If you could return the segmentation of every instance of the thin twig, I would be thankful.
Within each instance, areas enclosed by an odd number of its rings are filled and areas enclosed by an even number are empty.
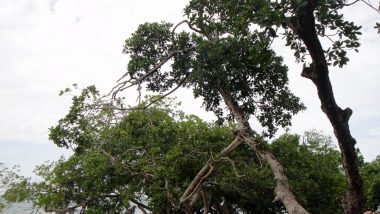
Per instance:
[[[188,74],[184,79],[179,82],[175,88],[165,94],[154,100],[149,103],[148,105],[144,106],[144,109],[146,109],[155,103],[163,99],[168,96],[174,92],[184,84],[189,76]]]
[[[128,200],[130,200],[130,201],[137,205],[138,205],[139,209],[140,207],[150,211],[153,211],[153,209],[142,203],[132,198]]]
[[[110,93],[111,94],[112,93],[113,98],[115,98],[117,93],[129,88],[135,85],[140,84],[146,79],[152,75],[174,56],[177,54],[192,50],[193,49],[197,47],[196,45],[191,45],[193,46],[184,49],[172,51],[163,59],[151,69],[145,73],[145,74],[138,78],[131,78],[121,82],[120,81],[128,75],[128,73],[126,73],[116,82],[119,82],[118,85],[113,88]]]
[[[239,177],[244,177],[244,175],[240,175],[237,170],[235,163],[231,158],[227,157],[222,157],[219,159],[224,160],[225,160],[231,164],[233,169],[236,176],[236,177],[241,178]]]
[[[173,34],[177,27],[184,23],[186,23],[190,29],[198,33],[203,34],[204,34],[202,31],[192,26],[188,20],[184,20],[180,22],[173,28],[172,33]]]
[[[363,2],[368,6],[373,9],[380,14],[380,7],[379,9],[374,7],[369,0],[368,1],[367,3],[365,0],[360,0]]]
[[[343,6],[350,6],[358,2],[358,1],[362,1],[360,0],[355,0],[355,1],[347,4],[343,4]]]
[[[174,35],[175,31],[181,24],[186,23],[190,29],[196,32],[204,35],[204,33],[200,30],[194,27],[190,24],[188,20],[184,20],[180,22],[177,25],[176,24],[172,30],[171,35],[172,33],[172,39],[173,43],[175,42]]]

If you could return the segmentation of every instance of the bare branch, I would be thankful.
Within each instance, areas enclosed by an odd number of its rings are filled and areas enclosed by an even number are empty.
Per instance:
[[[362,0],[356,0],[350,3],[345,4],[342,6],[350,6]]]
[[[150,102],[148,105],[144,106],[144,110],[145,109],[149,107],[155,103],[163,99],[168,96],[174,92],[184,84],[189,76],[188,74],[184,79],[180,81],[176,87],[170,91],[156,99]]]
[[[146,79],[152,75],[156,72],[166,63],[174,56],[177,54],[192,50],[192,49],[196,48],[196,45],[192,45],[191,47],[179,50],[176,50],[171,52],[157,64],[151,69],[145,73],[145,74],[138,78],[130,78],[122,82],[120,82],[120,81],[125,78],[128,74],[128,72],[123,75],[117,82],[119,82],[115,87],[113,88],[109,94],[112,94],[112,99],[114,99],[118,93],[127,89],[133,86],[140,84]]]
[[[196,193],[200,185],[206,177],[207,177],[212,173],[213,169],[214,161],[210,159],[197,174],[183,194],[180,199],[180,204],[181,204],[187,201],[190,197]],[[223,149],[221,153],[217,156],[220,158],[228,156],[234,151],[234,149],[242,143],[242,139],[238,136],[237,136],[230,145]]]
[[[222,157],[219,159],[223,160],[227,160],[226,161],[231,164],[236,177],[241,178],[239,177],[244,177],[244,175],[241,175],[239,174],[235,163],[231,158],[227,157]]]
[[[175,203],[175,201],[172,194],[171,193],[169,189],[169,182],[167,178],[168,177],[164,177],[165,183],[165,188],[167,199],[169,200],[172,207],[172,208],[177,209],[178,206]]]
[[[184,203],[185,202],[193,196],[199,189],[204,179],[208,177],[213,172],[214,166],[209,163],[205,165],[198,174],[197,173],[196,179],[194,179],[186,190],[184,194],[180,199],[180,204]],[[186,193],[186,197],[182,197],[185,195]]]
[[[208,214],[210,209],[211,201],[211,197],[207,192],[203,191],[201,191],[202,193],[203,201],[204,205],[204,209],[203,213],[206,214]]]
[[[132,198],[128,200],[132,201],[131,202],[137,205],[139,205],[137,206],[141,209],[142,208],[146,210],[153,211],[153,209],[142,203]]]
[[[373,6],[369,0],[368,1],[368,2],[364,0],[361,0],[361,1],[374,10],[378,13],[380,14],[380,7],[379,9]]]
[[[200,30],[192,26],[188,20],[184,20],[180,22],[173,28],[172,33],[173,35],[174,33],[174,32],[181,24],[186,23],[190,29],[198,33],[202,34],[204,33]]]
[[[363,0],[356,0],[350,3],[342,4],[342,6],[349,6],[353,5],[358,2],[360,1],[367,5],[368,6],[372,9],[379,13],[380,15],[380,7],[379,9],[373,6],[370,0],[367,1]]]

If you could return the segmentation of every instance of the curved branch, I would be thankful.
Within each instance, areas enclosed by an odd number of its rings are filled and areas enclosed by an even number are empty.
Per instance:
[[[235,162],[230,158],[228,157],[222,157],[219,159],[224,160],[231,164],[232,167],[235,174],[235,176],[239,178],[244,177],[244,175],[240,175],[238,172]]]
[[[180,199],[180,204],[182,204],[188,200],[191,196],[195,194],[196,191],[204,179],[212,172],[213,168],[213,165],[216,163],[212,160],[209,160],[204,166],[198,173],[189,185],[183,194]],[[228,145],[225,149],[222,150],[218,156],[218,158],[226,157],[230,155],[242,142],[242,140],[238,135],[233,141],[232,143]]]
[[[380,6],[379,9],[374,7],[369,0],[367,3],[365,0],[361,0],[361,1],[374,10],[380,14]]]
[[[140,207],[150,211],[152,211],[154,210],[150,207],[149,207],[146,205],[132,198],[128,200],[132,201],[131,202],[137,205],[138,205],[139,209]]]
[[[163,99],[171,94],[177,90],[185,83],[189,76],[188,74],[184,79],[179,82],[176,87],[165,94],[154,100],[149,103],[148,105],[144,106],[144,110],[145,109],[149,107],[155,103]]]
[[[367,5],[369,7],[374,10],[380,14],[380,7],[379,9],[374,7],[369,0],[368,1],[368,2],[364,0],[356,0],[350,3],[342,4],[341,3],[342,8],[344,6],[350,6],[355,4],[360,1]]]
[[[176,50],[171,52],[164,58],[151,69],[145,73],[145,74],[138,78],[130,78],[122,82],[119,82],[123,79],[128,75],[128,72],[123,75],[122,77],[117,80],[118,84],[114,87],[112,89],[109,94],[112,94],[112,99],[116,98],[117,93],[136,85],[140,84],[146,79],[152,75],[156,72],[166,63],[173,57],[177,54],[192,50],[193,49],[197,47],[196,45],[192,45],[191,47],[179,50]]]
[[[177,28],[184,23],[186,23],[190,29],[200,34],[204,34],[203,35],[205,34],[200,30],[192,26],[188,20],[183,20],[176,25],[174,27],[172,30],[172,40],[174,43],[174,33]]]
[[[350,6],[362,0],[356,0],[352,2],[347,4],[343,4],[343,6]]]

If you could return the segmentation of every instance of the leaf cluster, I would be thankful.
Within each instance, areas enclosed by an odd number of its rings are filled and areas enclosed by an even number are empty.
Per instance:
[[[166,23],[147,23],[140,26],[134,34],[126,40],[124,52],[130,55],[128,70],[138,77],[142,77],[161,61],[170,56],[169,50],[176,53],[170,62],[171,70],[167,67],[160,67],[147,78],[143,80],[147,85],[147,89],[156,92],[165,91],[176,85],[182,85],[193,89],[194,97],[203,97],[205,109],[212,111],[221,119],[231,119],[230,115],[225,116],[222,106],[223,100],[220,94],[221,89],[227,92],[239,103],[247,118],[255,116],[267,130],[264,134],[272,136],[279,125],[283,127],[290,125],[291,116],[304,108],[297,97],[292,94],[288,88],[287,67],[283,65],[283,59],[279,57],[269,47],[270,41],[256,30],[245,35],[218,32],[213,34],[203,33],[199,34],[183,32],[177,33],[170,31],[171,25]],[[152,48],[158,48],[152,53]],[[161,36],[158,32],[164,33]]]
[[[370,209],[375,210],[380,203],[380,158],[379,155],[376,159],[371,162],[367,163],[363,163],[365,164],[361,167],[361,174],[363,178],[364,184],[364,189],[366,197],[366,208]]]
[[[346,186],[342,166],[340,160],[340,155],[333,144],[331,137],[326,136],[319,132],[312,130],[305,133],[301,140],[300,136],[296,135],[286,134],[275,140],[271,145],[274,154],[284,166],[284,170],[289,180],[293,190],[299,202],[308,210],[312,213],[342,213],[343,211],[340,205],[343,197]]]
[[[349,60],[347,56],[347,50],[355,50],[357,53],[360,45],[358,36],[362,34],[360,33],[361,26],[356,25],[352,22],[345,20],[341,11],[346,5],[347,1],[343,0],[336,1],[334,0],[310,1],[304,0],[285,0],[281,1],[261,0],[235,1],[229,1],[219,0],[215,1],[203,0],[192,0],[185,9],[185,14],[192,24],[202,29],[220,30],[223,32],[233,32],[241,34],[247,34],[252,29],[256,29],[263,33],[266,33],[269,38],[277,37],[277,32],[281,33],[287,42],[285,46],[289,46],[294,52],[294,56],[298,62],[305,62],[306,48],[297,35],[299,21],[298,17],[308,10],[313,9],[314,11],[316,33],[321,38],[326,38],[331,45],[325,50],[328,63],[333,65],[341,67],[346,64]],[[313,3],[317,5],[309,5]]]

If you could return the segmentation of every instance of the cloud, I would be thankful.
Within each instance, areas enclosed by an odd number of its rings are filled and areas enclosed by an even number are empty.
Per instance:
[[[380,136],[380,127],[374,127],[376,128],[372,128],[368,130],[368,134],[372,136]]]
[[[55,11],[55,7],[59,0],[50,0],[49,5],[49,7],[50,11],[54,13]]]

